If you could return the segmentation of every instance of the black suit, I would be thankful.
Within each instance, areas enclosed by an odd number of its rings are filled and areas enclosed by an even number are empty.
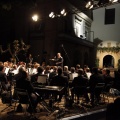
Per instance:
[[[20,78],[20,79],[16,81],[16,87],[22,89],[24,89],[28,91],[28,92],[30,96],[32,92],[33,94],[34,90],[34,89],[31,83],[31,82],[26,79],[24,79]]]
[[[90,76],[89,85],[89,90],[91,97],[91,102],[93,105],[94,101],[94,97],[95,95],[98,101],[100,97],[100,93],[97,93],[97,91],[95,91],[95,88],[98,83],[104,83],[104,78],[102,74],[96,73],[98,74],[93,74]]]
[[[59,75],[57,75],[53,77],[50,83],[51,86],[63,86],[65,89],[64,94],[67,95],[67,91],[68,83],[68,78],[65,76]],[[62,97],[62,96],[60,93],[59,98],[60,101]],[[57,95],[55,96],[56,98],[54,99],[57,99]]]
[[[26,79],[22,78],[20,78],[20,79],[16,81],[16,88],[24,89],[27,90],[28,93],[31,100],[31,102],[34,108],[35,109],[38,103],[38,100],[36,95],[34,94],[33,96],[34,90],[34,89],[31,83],[31,82]],[[20,98],[23,100],[21,101],[26,101],[26,99],[24,98]],[[28,109],[31,111],[32,110],[31,107],[30,105]]]
[[[61,58],[58,58],[54,61],[56,61],[56,65],[59,66],[61,66],[63,69],[63,57],[59,57]]]
[[[73,87],[80,86],[78,87],[83,86],[87,86],[88,82],[88,79],[82,76],[78,76],[77,78],[76,76],[72,82],[72,87]]]
[[[7,90],[6,84],[8,83],[7,77],[5,73],[1,71],[0,72],[0,80],[3,90]]]
[[[79,76],[74,78],[71,84],[73,88],[72,90],[71,88],[72,98],[73,100],[74,98],[74,94],[76,94],[78,98],[78,102],[79,100],[79,95],[81,94],[78,94],[82,91],[79,91],[80,89],[84,91],[83,94],[86,99],[86,101],[89,101],[89,98],[87,93],[87,89],[88,79],[85,77],[81,75],[79,75]],[[82,86],[83,88],[84,89],[81,88]]]

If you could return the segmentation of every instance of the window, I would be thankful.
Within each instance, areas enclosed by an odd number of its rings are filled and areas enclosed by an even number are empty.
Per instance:
[[[105,24],[115,24],[115,8],[111,8],[113,9],[105,9]]]

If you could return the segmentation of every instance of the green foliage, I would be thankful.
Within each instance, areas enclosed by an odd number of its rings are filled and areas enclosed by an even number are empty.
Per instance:
[[[95,66],[98,67],[99,67],[99,59],[97,57],[95,61]]]
[[[120,47],[99,47],[98,46],[97,51],[104,52],[111,52],[118,53],[120,51]]]
[[[118,70],[120,67],[120,58],[118,61]]]

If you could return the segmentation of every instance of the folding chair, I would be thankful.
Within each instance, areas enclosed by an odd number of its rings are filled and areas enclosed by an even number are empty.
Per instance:
[[[97,83],[96,87],[95,88],[95,92],[96,100],[98,103],[101,98],[101,96],[99,95],[103,94],[104,89],[105,87],[105,83]],[[103,97],[104,99],[104,96]]]
[[[15,102],[14,111],[16,111],[16,109],[17,105],[16,107],[17,103],[22,104],[26,104],[25,112],[25,116],[26,115],[28,107],[28,105],[30,105],[33,112],[30,114],[33,114],[34,116],[35,110],[33,106],[29,95],[27,91],[27,90],[24,89],[14,88],[16,95],[17,100]],[[24,111],[23,110],[23,112],[24,112]]]

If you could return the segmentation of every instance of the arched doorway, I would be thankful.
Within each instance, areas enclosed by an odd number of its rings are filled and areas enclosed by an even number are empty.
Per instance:
[[[106,55],[103,59],[103,67],[105,67],[112,68],[110,67],[114,68],[114,59],[112,55]]]

